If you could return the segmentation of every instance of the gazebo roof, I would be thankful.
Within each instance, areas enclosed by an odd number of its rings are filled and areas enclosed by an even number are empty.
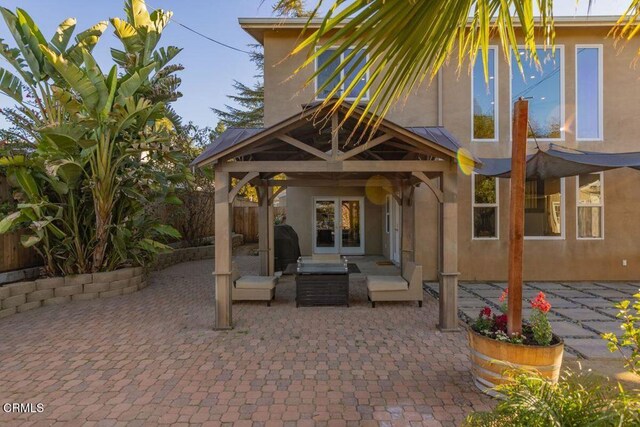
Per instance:
[[[272,151],[273,155],[269,158],[269,150],[264,149],[265,143],[290,136],[320,150],[330,149],[331,126],[326,126],[325,111],[333,107],[333,102],[324,107],[320,104],[313,105],[279,123],[267,128],[231,128],[225,131],[192,162],[192,166],[201,167],[219,160],[242,156],[254,155],[267,160],[282,159],[283,151]],[[454,159],[461,146],[457,139],[442,126],[403,127],[387,119],[383,119],[378,129],[369,139],[359,137],[368,131],[362,125],[356,130],[358,117],[365,113],[362,108],[356,106],[355,115],[344,128],[340,128],[341,150],[352,149],[360,144],[367,146],[369,141],[387,134],[388,144],[394,146],[398,149],[403,145],[417,153],[422,153],[433,158],[446,159]],[[376,154],[385,156],[385,160],[400,160],[393,157],[391,148]],[[337,114],[345,114],[351,105],[345,104],[337,107]],[[386,145],[380,144],[379,150]],[[327,147],[322,146],[326,143]]]

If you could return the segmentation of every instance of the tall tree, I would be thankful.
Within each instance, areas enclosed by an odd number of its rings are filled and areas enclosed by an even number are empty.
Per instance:
[[[261,45],[250,45],[251,48],[250,59],[255,66],[259,73],[253,77],[258,81],[251,86],[234,79],[233,87],[235,90],[235,94],[226,96],[232,101],[240,107],[236,107],[226,104],[224,110],[215,108],[211,109],[218,117],[223,125],[228,128],[233,127],[240,128],[263,127],[264,105],[264,85],[263,81],[264,77],[263,73],[264,67],[264,56]],[[275,16],[290,17],[297,17],[308,16],[312,13],[305,9],[305,0],[282,0],[275,3],[273,7],[273,12]]]

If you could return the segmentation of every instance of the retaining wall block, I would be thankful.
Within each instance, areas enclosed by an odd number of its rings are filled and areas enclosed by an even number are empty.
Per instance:
[[[42,301],[35,301],[31,302],[28,302],[17,307],[17,312],[21,313],[27,311],[37,308],[41,307],[42,303]]]
[[[39,301],[40,302],[43,300],[51,298],[55,297],[54,296],[54,289],[44,289],[42,290],[37,290],[30,293],[26,295],[26,299],[27,303]]]
[[[54,289],[57,287],[64,286],[64,277],[56,277],[50,278],[40,279],[36,280],[36,289],[39,290],[50,289]]]
[[[55,296],[58,297],[62,297],[69,296],[77,294],[81,294],[83,291],[83,285],[81,284],[76,284],[67,286],[61,287],[59,287],[55,289]]]
[[[99,295],[100,298],[107,298],[121,295],[122,293],[122,289],[114,289],[116,290],[112,290],[104,292],[100,292]]]
[[[16,307],[25,303],[26,303],[26,294],[22,294],[14,296],[13,296],[3,299],[1,307],[2,309],[6,309]]]
[[[122,280],[118,280],[110,283],[109,288],[109,290],[118,290],[123,289],[126,287],[131,286],[130,281],[130,279],[124,279]]]
[[[117,269],[116,271],[105,272],[93,273],[93,280],[92,278],[93,283],[107,283],[112,282],[116,280],[119,280],[119,274],[120,274]]]
[[[64,278],[65,282],[65,286],[76,285],[83,285],[87,283],[91,283],[93,280],[92,274],[78,274],[80,275],[75,275],[67,276]]]
[[[133,272],[134,276],[140,276],[144,274],[144,270],[143,267],[135,267],[134,269],[133,267]]]
[[[61,297],[55,297],[47,299],[43,301],[43,305],[46,306],[62,304],[71,301],[71,296],[63,296]]]
[[[80,301],[91,300],[95,299],[99,297],[99,293],[97,292],[91,292],[89,293],[84,293],[73,295],[72,296],[72,301]]]
[[[0,288],[0,301],[11,296],[11,292],[9,288],[7,286],[3,286],[1,287]]]
[[[122,289],[122,294],[125,295],[133,293],[137,291],[138,289],[138,285],[136,284],[137,285],[130,286]]]
[[[134,273],[134,268],[123,268],[125,269],[116,270],[116,273],[118,273],[117,278],[117,280],[124,280],[133,277]]]
[[[84,293],[96,293],[108,291],[110,283],[108,282],[96,282],[92,283],[88,283],[84,285]]]
[[[17,310],[16,307],[13,307],[9,308],[0,310],[0,318],[2,318],[15,314]]]
[[[11,296],[17,296],[15,295],[26,294],[35,291],[36,287],[35,282],[22,282],[12,284],[5,286],[8,287],[11,293]]]

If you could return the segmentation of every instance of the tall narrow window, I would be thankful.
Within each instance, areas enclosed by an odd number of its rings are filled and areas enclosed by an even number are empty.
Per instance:
[[[472,80],[472,139],[479,141],[485,140],[494,141],[498,139],[497,112],[497,82],[496,51],[496,47],[490,47],[488,53],[488,80],[485,76],[481,52],[478,53],[473,69]]]
[[[347,59],[355,51],[352,49],[348,49],[338,58],[330,61],[335,52],[335,49],[328,49],[319,56],[316,63],[316,69],[318,69],[326,63],[330,64],[317,76],[316,80],[317,88],[322,90],[318,95],[318,99],[325,99],[341,81],[345,74],[349,75],[344,84],[340,87],[335,96],[341,96],[344,91],[348,89],[353,80],[362,69],[364,65],[365,60],[363,51],[359,51],[350,59],[348,63],[338,76],[331,79],[332,74],[335,72],[339,64]],[[364,87],[367,81],[367,74],[364,74],[358,81],[349,93],[348,98],[356,98],[358,94]],[[322,88],[325,83],[328,85]]]
[[[563,47],[557,46],[554,54],[550,49],[537,49],[537,54],[539,61],[539,68],[523,48],[518,51],[523,69],[521,73],[515,57],[512,57],[511,102],[512,109],[513,103],[521,97],[528,99],[529,103],[529,138],[560,140],[564,138],[564,131],[563,124],[564,120],[563,99],[564,84],[563,69]]]
[[[474,174],[472,177],[473,211],[473,239],[498,239],[498,208],[499,204],[497,182],[497,178]]]
[[[564,195],[563,197],[564,178],[551,178],[543,180],[527,180],[525,184],[525,236],[535,238],[551,238],[564,236],[563,223]]]
[[[602,122],[603,116],[602,105],[603,83],[602,68],[602,46],[582,46],[578,45],[576,48],[576,139],[581,140],[601,140],[603,136]]]
[[[577,179],[577,237],[580,239],[598,239],[603,238],[603,209],[604,205],[603,190],[603,172],[598,173],[579,175]]]

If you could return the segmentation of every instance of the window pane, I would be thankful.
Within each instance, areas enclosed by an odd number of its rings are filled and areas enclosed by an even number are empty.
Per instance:
[[[578,48],[577,57],[577,137],[585,139],[591,138],[596,139],[601,137],[600,124],[600,101],[599,52],[599,48]]]
[[[578,238],[602,238],[602,207],[578,207]]]
[[[523,74],[519,69],[516,60],[512,59],[512,104],[520,97],[528,98],[529,104],[529,120],[530,124],[529,137],[560,139],[561,135],[562,118],[561,113],[561,50],[557,49],[554,56],[549,49],[546,53],[543,49],[538,49],[537,52],[540,63],[539,70],[533,61],[526,55],[524,50],[520,50],[520,56],[523,69]]]
[[[579,176],[579,185],[578,204],[583,205],[601,204],[602,202],[601,194],[602,194],[601,174],[587,174]]]
[[[497,211],[497,207],[474,207],[474,238],[493,238],[497,236],[496,221]]]
[[[344,200],[341,207],[342,233],[342,247],[360,247],[361,243],[360,230],[360,202],[356,200]]]
[[[474,65],[473,74],[473,139],[495,139],[496,135],[495,128],[495,49],[490,49],[488,53],[488,83],[485,79],[483,64],[480,52]]]
[[[335,201],[316,201],[316,247],[335,247]]]
[[[360,50],[354,57],[346,66],[344,70],[344,74],[350,76],[346,79],[344,89],[346,89],[350,85],[354,78],[357,74],[363,68],[365,61],[364,57],[364,52]],[[349,97],[353,98],[357,97],[358,93],[363,89],[366,82],[366,75],[363,75],[359,81],[350,93]],[[349,56],[353,51],[353,49],[348,49],[345,54],[345,58]],[[363,61],[358,64],[357,63],[361,57]],[[356,67],[352,70],[351,72],[352,67]]]
[[[337,68],[339,61],[334,61],[318,75],[317,80],[318,89],[322,87],[323,84],[328,81],[332,74]],[[339,75],[330,81],[330,82],[318,95],[320,99],[326,98],[330,93],[338,84],[340,80],[340,76]],[[318,69],[324,64],[329,61],[334,52],[333,50],[327,50],[318,57]],[[336,95],[340,95],[339,91]]]
[[[496,185],[497,179],[494,177],[488,177],[476,174],[474,175],[475,185],[475,189],[474,202],[477,204],[493,204],[497,203],[496,190]]]
[[[525,188],[525,236],[562,236],[562,208],[561,179],[555,178],[544,180],[535,180],[527,181]]]

